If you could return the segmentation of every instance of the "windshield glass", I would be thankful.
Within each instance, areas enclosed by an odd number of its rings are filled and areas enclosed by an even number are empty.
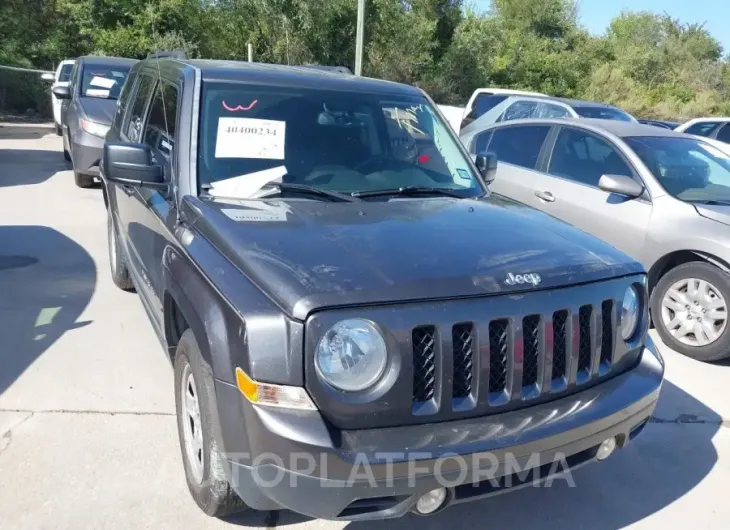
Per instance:
[[[250,87],[242,84],[204,83],[200,129],[199,184],[213,194],[237,197],[251,197],[268,183],[285,182],[345,193],[363,192],[410,187],[427,187],[452,191],[463,197],[479,196],[484,190],[474,174],[470,163],[460,150],[446,123],[442,122],[426,99],[418,95],[392,95],[320,90],[295,87]]]
[[[70,79],[71,73],[73,69],[73,63],[69,63],[62,66],[59,75],[58,82],[68,82]]]
[[[690,202],[697,201],[730,201],[730,157],[721,150],[702,141],[690,138],[672,137],[630,137],[624,139],[652,172],[665,190],[676,198]]]
[[[130,66],[120,66],[89,65],[84,67],[81,86],[81,96],[117,100],[121,89],[128,74]]]
[[[632,122],[634,121],[629,114],[617,108],[598,106],[574,106],[573,108],[580,117],[589,118],[615,120],[628,122]]]

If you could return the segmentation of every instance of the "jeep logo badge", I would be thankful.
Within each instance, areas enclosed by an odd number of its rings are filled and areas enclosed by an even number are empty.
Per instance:
[[[534,287],[541,283],[541,279],[540,275],[535,273],[519,274],[516,275],[511,273],[508,273],[505,283],[509,285],[526,284],[530,284]]]

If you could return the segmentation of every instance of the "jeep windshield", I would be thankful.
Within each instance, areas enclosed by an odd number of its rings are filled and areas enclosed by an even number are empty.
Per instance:
[[[719,149],[703,141],[691,138],[673,137],[630,137],[623,139],[637,154],[654,175],[662,186],[670,195],[687,202],[713,202],[717,203],[730,201],[730,156]]]
[[[409,94],[376,94],[295,87],[275,87],[213,82],[206,82],[204,86],[199,131],[198,175],[200,188],[210,195],[237,198],[271,197],[270,188],[278,183],[294,184],[326,191],[367,196],[369,200],[388,200],[394,197],[427,198],[443,196],[474,197],[485,192],[470,162],[460,149],[447,124],[440,119],[426,98]],[[298,198],[313,198],[314,194],[297,193]],[[279,187],[280,193],[286,193],[286,187]],[[398,190],[422,190],[419,193]]]

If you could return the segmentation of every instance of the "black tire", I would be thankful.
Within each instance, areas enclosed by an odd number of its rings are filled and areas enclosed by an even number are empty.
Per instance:
[[[122,250],[117,231],[113,221],[111,211],[107,211],[108,238],[108,246],[111,276],[114,284],[121,289],[127,291],[133,291],[134,288]]]
[[[183,334],[177,346],[174,365],[175,395],[178,431],[187,484],[192,497],[203,512],[212,517],[224,517],[244,511],[249,508],[230,486],[225,469],[228,464],[218,448],[215,434],[218,424],[213,378],[209,368],[205,365],[192,331],[188,329]],[[199,412],[202,437],[202,476],[200,480],[196,479],[185,443],[184,422],[189,422],[189,417],[182,406],[183,386],[183,377],[187,378],[187,366],[192,373],[199,406]]]
[[[80,174],[74,170],[74,178],[76,186],[80,188],[89,188],[93,187],[94,183],[94,177]]]
[[[62,136],[62,130],[61,126],[60,126],[56,124],[55,127],[55,134],[58,136]]]
[[[63,153],[64,159],[69,162],[71,162],[71,156],[69,152],[64,147]]]
[[[72,159],[70,151],[66,149],[65,145],[67,140],[68,140],[68,136],[67,135],[63,135],[63,130],[62,132],[62,137],[64,138],[63,143],[63,151],[64,159],[69,162],[72,162]],[[70,141],[68,141],[69,148],[70,150]]]
[[[655,287],[651,295],[651,312],[655,328],[666,345],[682,354],[702,362],[711,362],[730,357],[730,322],[728,322],[722,334],[713,342],[705,346],[693,346],[682,343],[672,335],[666,326],[662,317],[662,301],[667,291],[675,282],[688,278],[695,278],[709,282],[717,289],[726,302],[730,300],[730,275],[713,265],[705,262],[689,262],[672,269],[663,276]]]

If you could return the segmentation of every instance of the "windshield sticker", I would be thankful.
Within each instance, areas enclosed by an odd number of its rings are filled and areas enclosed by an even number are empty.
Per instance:
[[[104,88],[109,89],[113,88],[117,81],[103,77],[95,77],[89,82],[90,86],[95,86]]]
[[[86,96],[93,97],[95,97],[108,98],[110,94],[110,90],[106,89],[87,89],[86,92]]]
[[[221,213],[233,220],[239,222],[283,222],[287,221],[287,214],[290,210],[282,201],[275,204],[267,204],[259,202],[256,207],[236,209],[231,208],[221,209]]]
[[[112,71],[111,73],[113,77],[124,79],[126,77],[125,73],[116,71]]]
[[[465,169],[461,168],[457,168],[457,173],[461,179],[471,182],[471,177],[469,172]]]
[[[251,110],[258,102],[258,100],[254,100],[247,106],[241,105],[231,106],[227,104],[225,100],[223,100],[222,105],[226,110],[230,112],[245,111]]]
[[[250,198],[263,187],[270,183],[282,181],[283,176],[287,174],[287,168],[283,165],[274,168],[238,176],[211,183],[211,188],[207,191],[211,196],[242,199]]]
[[[249,118],[233,118],[223,117],[219,119],[216,143],[215,158],[264,159],[281,160],[285,159],[285,132],[286,122],[282,121],[268,120]]]

